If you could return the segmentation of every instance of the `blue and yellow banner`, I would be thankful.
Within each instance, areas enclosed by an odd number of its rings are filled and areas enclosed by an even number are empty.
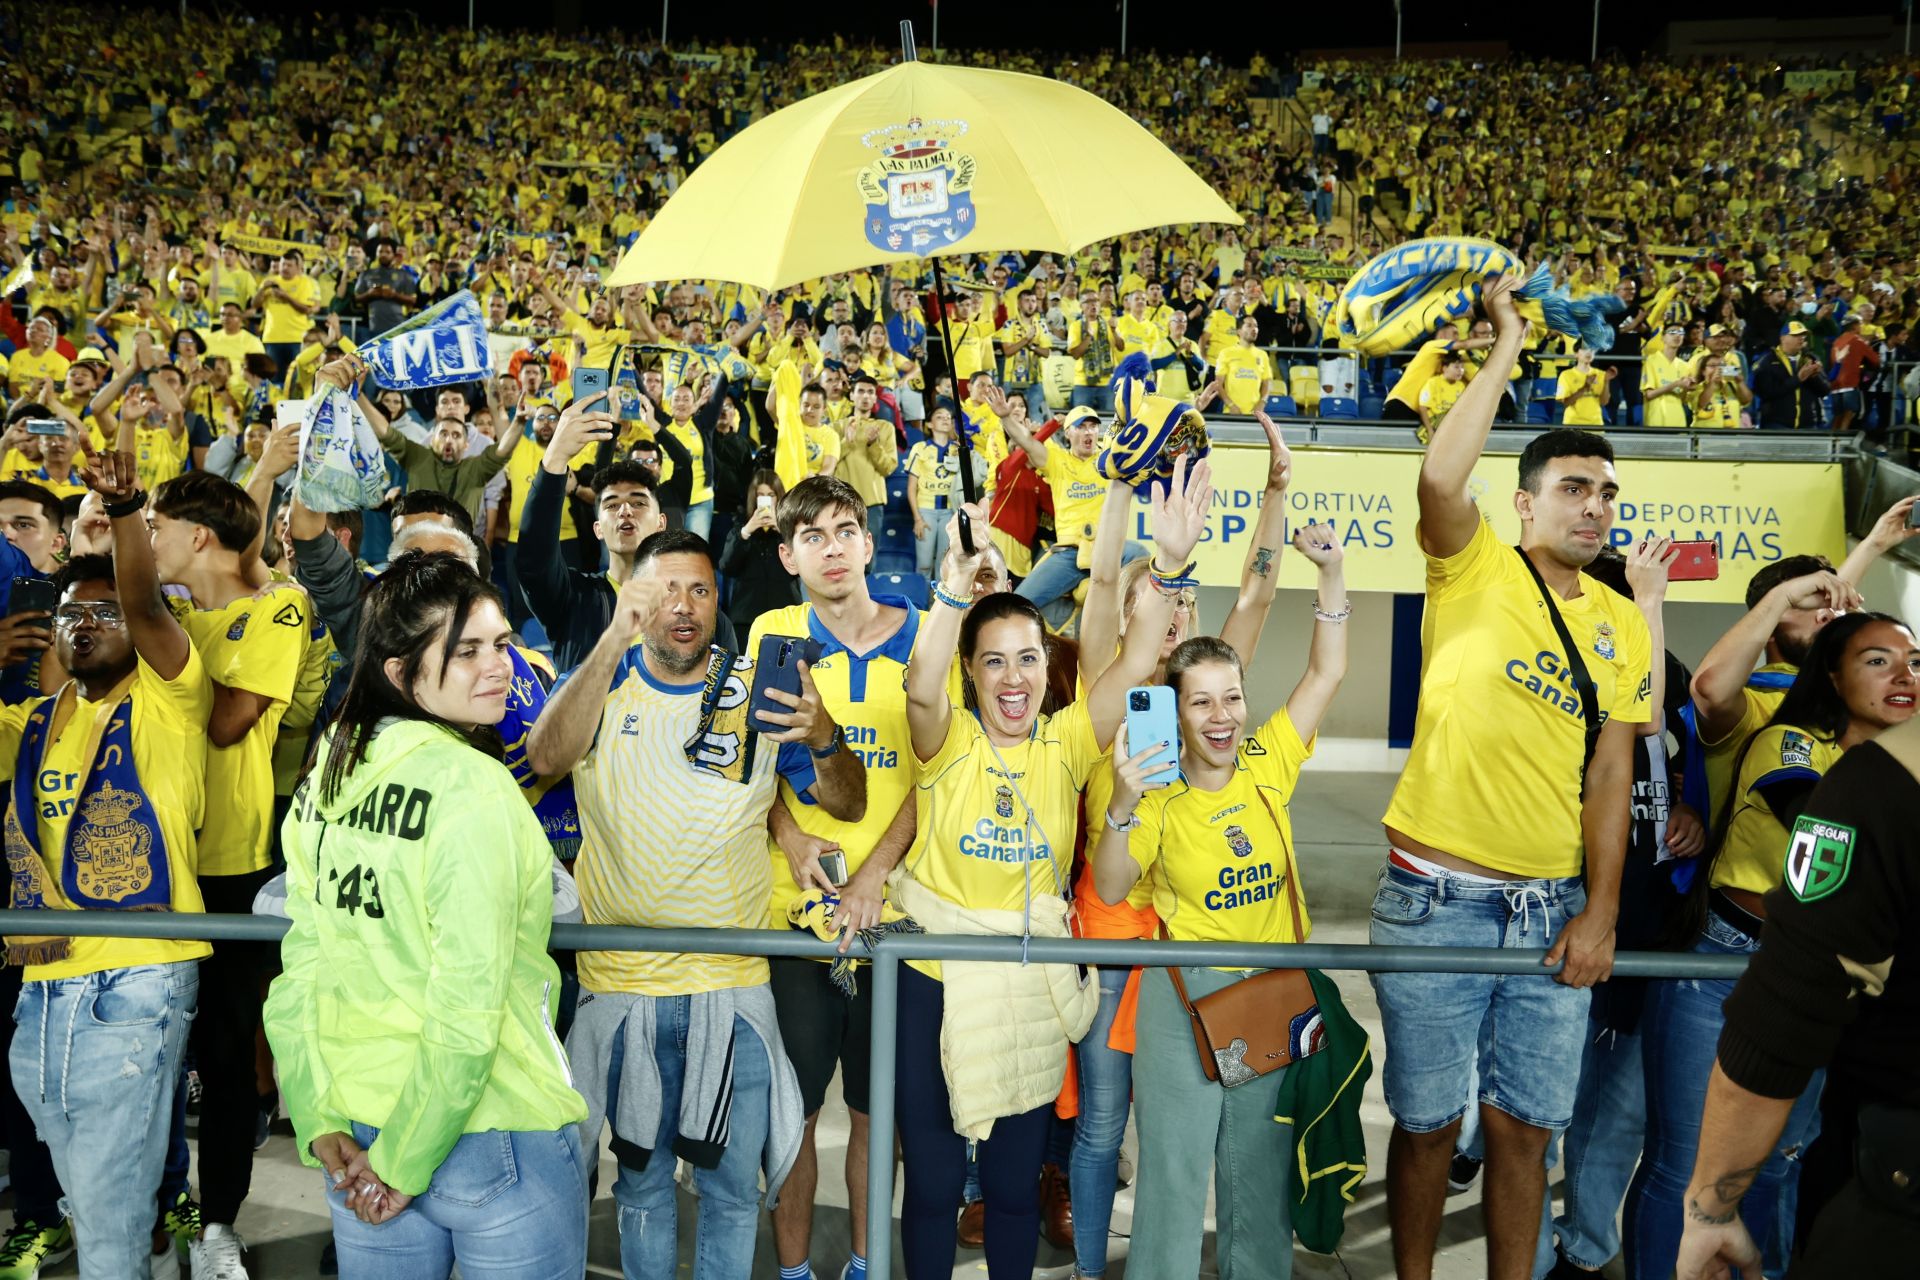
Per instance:
[[[1838,564],[1846,554],[1841,466],[1837,464],[1621,459],[1617,466],[1621,489],[1611,541],[1623,549],[1650,535],[1718,542],[1722,570],[1716,581],[1674,583],[1668,594],[1672,601],[1742,603],[1750,575],[1765,565],[1791,554],[1825,554]],[[1416,491],[1422,455],[1416,452],[1294,449],[1293,485],[1287,494],[1287,538],[1309,522],[1332,523],[1344,549],[1347,584],[1353,590],[1417,593],[1424,590],[1425,562],[1414,534],[1418,518]],[[1237,587],[1248,545],[1261,511],[1268,458],[1264,446],[1216,445],[1211,453],[1215,494],[1210,524],[1196,555],[1203,585]],[[1517,487],[1517,455],[1491,455],[1476,466],[1470,491],[1503,540],[1517,543],[1521,529],[1511,499]],[[1280,586],[1305,589],[1314,586],[1314,570],[1301,556],[1283,552]],[[1151,542],[1144,500],[1136,513],[1133,537]]]

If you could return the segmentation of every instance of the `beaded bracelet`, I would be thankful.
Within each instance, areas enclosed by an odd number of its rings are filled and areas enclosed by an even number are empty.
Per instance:
[[[972,601],[968,599],[963,599],[948,592],[942,584],[935,583],[932,590],[933,599],[937,602],[948,606],[956,610],[963,611],[969,609]]]

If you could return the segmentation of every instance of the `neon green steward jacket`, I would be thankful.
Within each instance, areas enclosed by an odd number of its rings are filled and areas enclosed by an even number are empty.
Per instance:
[[[381,1130],[369,1153],[371,1168],[387,1185],[410,1196],[424,1193],[439,1165],[462,1134],[492,1131],[552,1131],[586,1118],[551,1019],[557,1006],[560,973],[547,952],[551,920],[550,844],[509,771],[440,725],[393,719],[382,727],[332,803],[320,804],[320,767],[299,786],[283,828],[290,928],[282,944],[283,973],[272,985],[264,1016],[302,1160],[312,1165],[311,1140],[359,1122]]]

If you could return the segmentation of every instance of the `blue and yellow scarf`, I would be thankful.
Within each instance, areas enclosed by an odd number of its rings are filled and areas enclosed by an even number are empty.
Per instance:
[[[133,755],[131,686],[136,676],[130,675],[108,694],[95,714],[84,757],[90,762],[77,784],[56,888],[48,885],[46,852],[40,848],[36,786],[48,744],[57,740],[77,706],[77,686],[70,681],[57,695],[40,700],[28,716],[15,763],[11,801],[4,822],[4,841],[11,874],[11,906],[16,909],[54,909],[61,904],[83,909],[126,910],[172,910],[171,868],[162,824],[138,777]],[[71,938],[16,936],[8,939],[8,964],[49,964],[70,955]]]
[[[506,712],[498,728],[506,747],[504,762],[520,787],[525,791],[557,858],[571,862],[579,852],[582,834],[571,774],[550,778],[535,774],[526,757],[526,744],[534,723],[548,699],[547,681],[518,646],[508,647],[514,672],[506,703]]]

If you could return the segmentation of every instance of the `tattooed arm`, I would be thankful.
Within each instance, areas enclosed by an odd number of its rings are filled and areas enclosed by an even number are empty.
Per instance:
[[[1243,664],[1250,667],[1277,587],[1280,552],[1286,541],[1286,492],[1290,482],[1291,456],[1278,428],[1263,410],[1256,415],[1269,440],[1270,466],[1260,511],[1249,546],[1238,598],[1219,635],[1238,652]]]
[[[1746,1275],[1759,1275],[1762,1255],[1739,1217],[1739,1205],[1761,1167],[1772,1154],[1796,1099],[1773,1099],[1752,1092],[1733,1082],[1716,1062],[1710,1079],[1693,1174],[1686,1196],[1684,1230],[1677,1266],[1677,1280],[1700,1280],[1729,1273],[1723,1268],[1736,1265]]]

